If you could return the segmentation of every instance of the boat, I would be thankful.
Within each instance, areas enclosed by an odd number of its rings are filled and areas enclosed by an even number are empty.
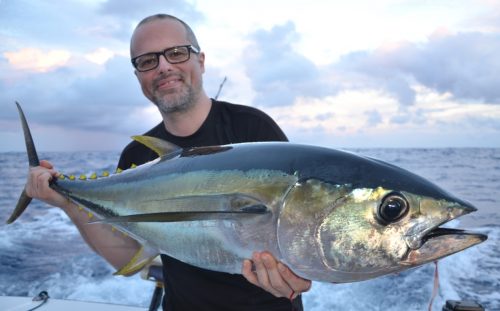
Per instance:
[[[146,280],[155,282],[156,284],[149,308],[109,303],[83,301],[67,299],[59,299],[51,298],[48,291],[42,291],[34,297],[10,296],[0,296],[0,307],[1,311],[30,311],[34,310],[41,311],[86,311],[90,310],[95,311],[155,311],[159,309],[163,294],[163,280],[161,264],[158,259],[141,271],[141,277]]]
[[[29,311],[33,310],[46,311],[65,311],[69,310],[74,311],[86,311],[90,310],[95,311],[142,311],[147,310],[147,308],[107,303],[89,302],[74,300],[58,299],[50,298],[47,291],[43,291],[35,297],[0,296],[0,305],[2,311]]]

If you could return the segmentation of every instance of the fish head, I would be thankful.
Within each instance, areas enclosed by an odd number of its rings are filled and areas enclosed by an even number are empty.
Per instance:
[[[321,281],[339,283],[361,281],[406,270],[447,256],[463,250],[486,240],[487,236],[460,230],[439,228],[440,226],[456,218],[477,210],[471,204],[455,197],[422,178],[391,166],[391,182],[374,176],[369,184],[381,184],[376,187],[357,187],[350,184],[339,185],[312,179],[297,184],[288,193],[278,222],[278,239],[283,261],[288,264],[295,273],[303,277]],[[406,178],[405,182],[394,182],[395,175],[394,170],[401,170],[400,178]]]
[[[452,229],[443,229],[439,226],[451,220],[476,210],[472,205],[458,200],[441,198],[437,199],[401,191],[396,191],[379,187],[375,189],[356,189],[339,201],[337,206],[325,217],[318,229],[318,242],[324,264],[342,275],[345,280],[358,281],[405,270],[448,256],[484,241],[486,236]]]

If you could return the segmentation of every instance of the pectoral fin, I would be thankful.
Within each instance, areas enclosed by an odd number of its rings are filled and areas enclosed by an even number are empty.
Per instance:
[[[178,197],[163,200],[160,205],[157,201],[143,201],[137,206],[137,210],[145,212],[135,214],[125,215],[98,220],[97,222],[107,223],[134,222],[170,222],[193,221],[224,219],[234,219],[240,217],[255,215],[263,215],[271,212],[264,203],[258,199],[248,195],[240,193],[231,193],[230,194],[198,195]],[[160,211],[158,206],[162,206]],[[153,209],[154,204],[157,207]]]
[[[107,218],[96,222],[109,223],[140,222],[175,222],[194,221],[209,220],[232,219],[244,216],[255,215],[261,215],[269,213],[269,211],[265,205],[256,205],[243,208],[238,211],[197,211],[175,212],[164,212],[156,213],[138,214]]]

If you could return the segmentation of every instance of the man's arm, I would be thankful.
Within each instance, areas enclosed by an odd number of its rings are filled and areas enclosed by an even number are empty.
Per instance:
[[[40,166],[31,168],[30,169],[25,189],[28,196],[41,200],[50,205],[61,208],[69,217],[76,226],[86,243],[97,253],[104,258],[114,267],[118,269],[126,265],[139,250],[141,246],[136,240],[113,229],[110,225],[104,224],[88,224],[89,218],[88,214],[74,203],[55,191],[49,187],[49,183],[52,178],[56,178],[59,175],[50,162],[42,160]]]

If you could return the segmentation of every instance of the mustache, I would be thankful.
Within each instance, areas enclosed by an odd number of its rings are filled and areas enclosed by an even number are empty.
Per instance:
[[[160,83],[162,81],[169,78],[174,77],[184,81],[184,78],[182,74],[180,73],[162,73],[157,77],[153,79],[153,87],[156,89]]]

